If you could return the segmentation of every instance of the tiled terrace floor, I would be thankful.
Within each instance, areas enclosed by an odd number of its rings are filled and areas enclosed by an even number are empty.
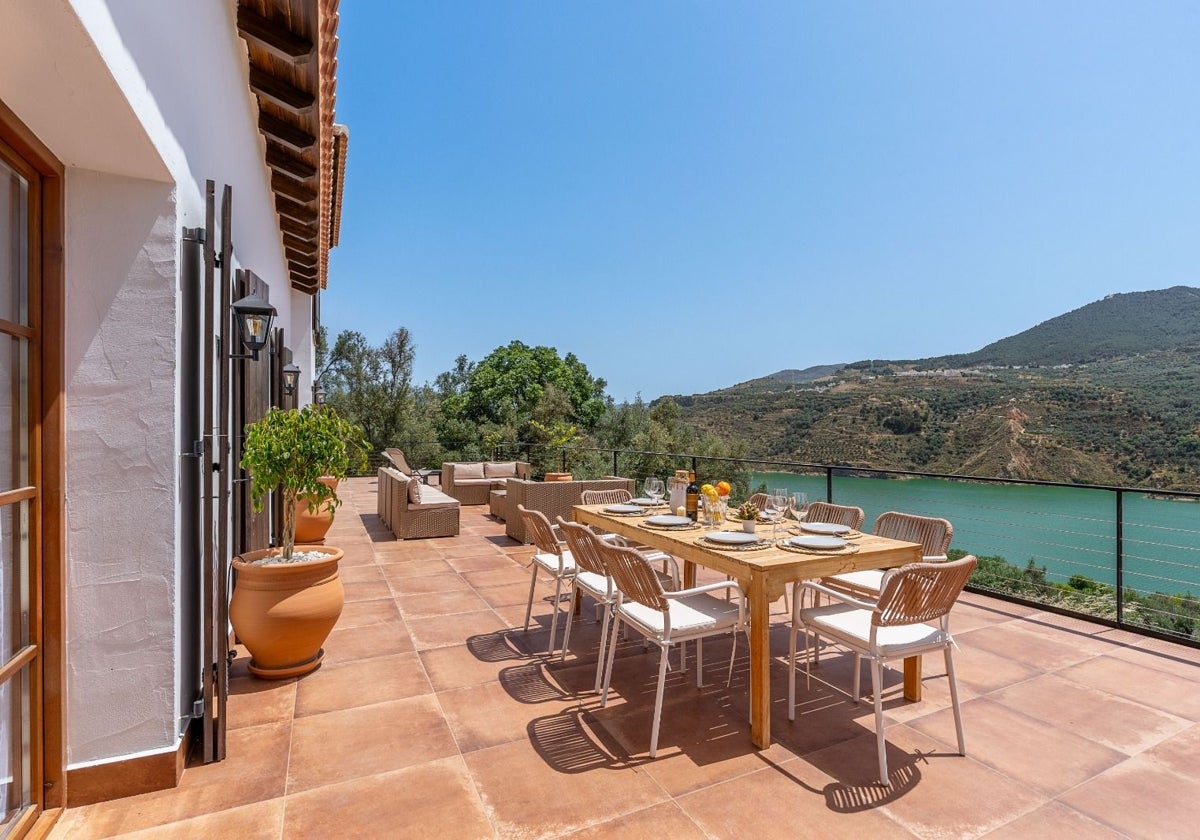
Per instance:
[[[1188,649],[968,594],[953,614],[969,756],[954,755],[954,731],[941,659],[926,658],[925,701],[905,704],[895,671],[886,695],[891,789],[874,787],[875,753],[870,703],[858,706],[818,683],[797,689],[802,709],[793,725],[786,720],[786,623],[777,604],[772,748],[759,753],[748,743],[746,649],[741,646],[731,689],[723,682],[727,643],[706,644],[708,687],[700,689],[676,672],[669,677],[658,759],[647,760],[657,654],[629,641],[619,651],[611,704],[602,710],[592,690],[597,631],[588,621],[577,624],[567,662],[545,659],[550,588],[538,589],[538,629],[522,633],[530,548],[515,545],[482,507],[463,508],[460,537],[396,542],[375,517],[375,480],[351,480],[329,541],[346,549],[342,570],[348,600],[322,669],[300,680],[272,684],[246,677],[244,652],[234,665],[226,762],[187,769],[178,788],[67,811],[51,836],[60,838],[121,837],[337,838],[736,837],[1106,838],[1196,836],[1200,813],[1200,654]],[[819,669],[834,684],[848,686],[847,657],[832,654]]]

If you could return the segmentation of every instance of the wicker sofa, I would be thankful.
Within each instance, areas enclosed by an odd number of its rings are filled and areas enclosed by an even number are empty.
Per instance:
[[[626,489],[632,494],[635,490],[635,480],[628,478],[611,477],[594,480],[540,482],[511,478],[507,482],[504,502],[506,530],[508,536],[525,544],[530,537],[525,530],[523,518],[517,515],[517,505],[523,505],[526,509],[541,511],[553,522],[557,515],[569,520],[573,505],[580,504],[581,494],[584,490],[615,489]]]
[[[431,486],[422,485],[420,478],[407,476],[390,467],[380,467],[378,473],[378,489],[377,514],[398,539],[406,539],[457,535],[460,531],[460,502]]]
[[[475,505],[488,504],[491,489],[503,489],[508,478],[528,479],[530,475],[530,466],[527,462],[515,461],[505,462],[443,462],[440,481],[442,491],[458,500],[462,505]]]

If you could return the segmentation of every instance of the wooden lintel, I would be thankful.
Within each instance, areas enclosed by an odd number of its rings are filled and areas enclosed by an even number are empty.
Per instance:
[[[316,188],[273,171],[271,181],[271,188],[278,195],[283,195],[302,204],[308,204],[316,201],[318,194]]]
[[[299,180],[309,180],[317,175],[317,167],[295,156],[276,144],[267,142],[265,158],[267,165],[277,172]]]
[[[259,95],[270,100],[283,107],[296,112],[303,112],[312,108],[315,102],[315,95],[297,87],[261,68],[251,65],[249,72],[250,87]]]
[[[270,138],[298,152],[303,152],[312,148],[316,142],[315,136],[287,121],[265,112],[259,112],[259,129]]]
[[[308,59],[314,53],[314,45],[312,41],[291,31],[285,23],[271,20],[262,16],[243,5],[239,4],[237,20],[239,31],[245,39],[253,40],[282,58],[293,61]]]

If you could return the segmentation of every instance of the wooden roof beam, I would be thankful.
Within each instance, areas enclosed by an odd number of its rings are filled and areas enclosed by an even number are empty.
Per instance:
[[[308,257],[315,258],[318,252],[318,244],[314,241],[304,239],[291,235],[293,234],[283,233],[283,242],[285,249],[289,252],[294,252]]]
[[[315,95],[299,88],[265,70],[252,65],[249,70],[249,82],[251,87],[257,94],[274,102],[284,108],[297,112],[307,111],[314,106],[316,99]]]
[[[299,180],[309,180],[317,175],[317,167],[289,153],[279,145],[268,142],[265,157],[267,165],[277,172]]]
[[[312,41],[291,31],[284,23],[273,21],[260,15],[243,5],[239,4],[237,20],[239,30],[244,37],[253,40],[285,60],[294,61],[307,59],[314,53],[314,45]]]
[[[285,196],[301,204],[309,204],[315,202],[318,196],[317,190],[303,183],[273,171],[271,179],[271,188],[277,194]]]
[[[299,152],[304,152],[312,148],[316,142],[316,138],[306,131],[284,120],[265,112],[260,111],[259,118],[259,128],[265,135],[281,144]]]
[[[311,205],[307,206],[290,200],[283,196],[275,195],[275,202],[276,210],[280,215],[291,218],[301,223],[314,222],[317,218],[317,208]]]
[[[303,239],[315,241],[319,235],[318,226],[316,222],[309,224],[303,224],[287,217],[280,215],[280,230],[284,233],[289,234]]]

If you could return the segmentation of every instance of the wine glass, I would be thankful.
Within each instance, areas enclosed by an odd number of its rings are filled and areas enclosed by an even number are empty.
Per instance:
[[[773,541],[776,537],[779,522],[784,519],[788,510],[790,500],[789,491],[785,488],[775,488],[770,493],[769,499],[771,507],[775,510],[776,514],[773,520],[773,531],[772,529]]]
[[[798,523],[806,517],[809,503],[807,494],[803,492],[793,492],[791,495],[791,509],[793,517]]]
[[[641,487],[655,504],[660,504],[666,491],[666,487],[658,476],[652,474]]]

